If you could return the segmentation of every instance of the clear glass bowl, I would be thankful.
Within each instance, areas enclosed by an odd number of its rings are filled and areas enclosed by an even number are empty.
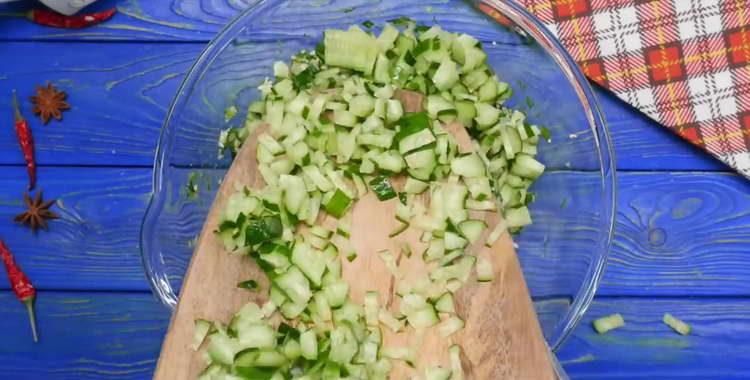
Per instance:
[[[540,157],[549,169],[533,187],[538,199],[531,207],[534,223],[515,238],[525,276],[535,302],[542,327],[551,348],[555,350],[572,331],[592,299],[604,267],[612,239],[615,209],[615,174],[610,139],[596,100],[588,83],[571,58],[549,32],[522,8],[511,1],[487,1],[493,8],[516,25],[510,28],[502,27],[467,2],[438,0],[413,4],[399,0],[313,1],[258,1],[231,22],[203,51],[181,85],[164,124],[156,154],[153,183],[153,196],[142,226],[141,250],[146,274],[156,295],[168,307],[173,308],[198,235],[219,183],[231,161],[217,158],[217,141],[220,130],[241,123],[242,113],[228,122],[224,121],[224,108],[234,104],[241,110],[258,96],[257,86],[266,76],[272,76],[272,62],[287,59],[301,49],[312,49],[321,39],[325,28],[342,28],[369,20],[378,24],[404,15],[424,24],[438,24],[450,31],[468,33],[480,39],[488,53],[488,60],[501,79],[511,84],[515,93],[509,105],[527,110],[531,121],[551,129],[553,143],[540,145]],[[198,193],[189,197],[187,183],[197,184]]]

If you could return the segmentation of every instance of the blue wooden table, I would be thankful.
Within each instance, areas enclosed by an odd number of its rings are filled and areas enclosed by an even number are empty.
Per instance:
[[[149,197],[153,154],[163,117],[177,87],[195,57],[223,24],[251,0],[100,1],[99,8],[117,5],[120,13],[107,24],[86,30],[70,31],[37,27],[20,18],[21,6],[0,6],[0,119],[4,124],[0,126],[0,236],[16,251],[17,257],[41,291],[37,304],[41,343],[32,343],[24,308],[13,297],[4,278],[0,282],[0,379],[143,379],[151,376],[170,314],[152,297],[142,271],[138,245],[139,224]],[[614,140],[618,158],[619,198],[616,236],[606,274],[594,302],[580,326],[558,354],[572,378],[750,378],[750,183],[608,94],[597,90]],[[11,123],[10,93],[15,87],[24,98],[32,94],[34,84],[50,81],[68,92],[72,108],[63,121],[43,126],[26,110],[34,129],[41,182],[47,197],[57,199],[61,220],[54,222],[50,232],[35,235],[9,221],[22,210],[21,196],[27,179]],[[590,327],[591,319],[613,312],[621,312],[629,322],[618,334],[598,335]],[[681,317],[693,325],[693,334],[685,337],[667,332],[660,319],[665,310]]]

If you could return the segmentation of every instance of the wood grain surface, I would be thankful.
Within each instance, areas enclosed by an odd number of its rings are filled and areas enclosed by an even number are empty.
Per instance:
[[[257,128],[246,140],[226,175],[207,216],[197,243],[180,292],[180,299],[174,312],[162,348],[155,374],[154,379],[164,380],[197,378],[205,366],[201,354],[190,347],[193,340],[195,320],[200,318],[227,322],[247,302],[265,303],[268,292],[268,280],[259,267],[247,255],[231,255],[227,253],[222,242],[215,233],[218,228],[229,197],[236,192],[238,187],[260,188],[264,183],[262,177],[258,171],[256,158],[257,136],[264,132],[267,128]],[[260,287],[257,292],[248,292],[237,287],[237,283],[248,279],[256,279]]]
[[[657,378],[690,379],[747,379],[750,372],[750,363],[746,360],[750,347],[747,338],[750,333],[750,298],[707,299],[663,298],[605,298],[594,302],[575,333],[557,356],[572,378],[603,379],[653,379]],[[615,312],[623,314],[626,326],[604,335],[597,334],[591,327],[591,322],[595,319]],[[661,321],[663,313],[670,313],[690,324],[692,329],[691,334],[685,337],[675,333]]]
[[[52,210],[60,215],[60,219],[51,221],[49,225],[49,231],[39,231],[36,235],[28,228],[12,222],[13,217],[24,210],[23,193],[28,182],[24,167],[0,167],[0,236],[15,254],[18,260],[37,286],[43,289],[108,290],[147,290],[148,286],[141,267],[138,237],[140,224],[150,193],[150,170],[125,168],[55,168],[43,167],[38,169],[38,187],[43,190],[44,199],[58,199]],[[0,289],[8,289],[8,283],[1,273],[0,278]]]
[[[36,306],[40,337],[38,344],[33,342],[26,312],[10,291],[0,291],[0,327],[3,337],[0,341],[0,378],[20,380],[61,379],[98,380],[102,379],[137,380],[150,378],[153,372],[161,343],[169,318],[165,308],[158,303],[151,294],[114,292],[58,292],[41,290],[38,295]]]
[[[0,43],[0,57],[36,57],[32,59],[0,59],[0,105],[0,120],[12,120],[11,89],[16,89],[20,99],[22,111],[29,121],[36,143],[36,156],[40,165],[97,165],[120,166],[151,166],[160,130],[166,111],[181,80],[203,47],[198,45],[130,44],[44,43],[7,43]],[[67,93],[72,109],[64,113],[64,122],[51,121],[46,127],[32,113],[28,97],[34,95],[35,86],[49,81]],[[13,128],[0,128],[0,164],[21,164],[22,160]],[[66,54],[73,50],[77,54]]]

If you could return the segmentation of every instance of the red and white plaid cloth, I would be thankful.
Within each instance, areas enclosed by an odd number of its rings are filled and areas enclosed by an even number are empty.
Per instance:
[[[750,0],[515,0],[537,17],[555,34],[591,80],[610,90],[622,99],[692,143],[701,147],[750,179]]]

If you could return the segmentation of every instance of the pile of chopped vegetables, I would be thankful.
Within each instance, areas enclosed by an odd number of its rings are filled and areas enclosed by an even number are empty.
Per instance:
[[[470,35],[449,33],[436,26],[422,27],[410,22],[401,30],[387,23],[377,35],[354,26],[347,30],[326,30],[323,43],[313,52],[303,51],[293,57],[291,63],[275,62],[273,81],[267,80],[259,87],[263,98],[249,105],[245,128],[226,130],[221,137],[221,147],[235,152],[249,134],[259,128],[269,128],[258,136],[257,161],[266,186],[259,189],[244,188],[231,196],[217,232],[230,252],[250,255],[271,280],[268,301],[262,305],[250,303],[243,307],[229,324],[199,320],[196,327],[195,349],[206,343],[208,365],[201,379],[387,379],[394,360],[413,362],[419,347],[384,347],[381,327],[396,332],[405,329],[423,330],[436,325],[444,338],[462,329],[465,323],[456,313],[452,295],[476,272],[478,281],[491,281],[494,273],[489,260],[464,252],[488,227],[484,221],[470,218],[470,210],[503,212],[506,223],[495,226],[484,243],[489,247],[508,229],[515,232],[532,222],[526,205],[534,199],[528,188],[545,168],[534,158],[540,138],[548,138],[546,130],[526,123],[524,113],[502,106],[511,95],[509,84],[499,81],[489,66],[480,43]],[[352,206],[370,190],[383,202],[397,197],[399,227],[390,233],[393,238],[410,227],[420,230],[427,247],[421,258],[436,269],[418,283],[399,283],[396,292],[400,299],[398,311],[385,308],[377,291],[368,293],[361,304],[349,298],[349,285],[342,277],[342,259],[356,260],[357,255],[348,244]],[[431,366],[413,378],[428,380],[463,379],[459,346],[450,347],[451,366]],[[462,154],[444,125],[460,122],[477,143],[474,152]],[[393,251],[378,252],[386,267],[398,278],[399,269]],[[322,212],[339,219],[334,230],[315,224]],[[428,206],[414,199],[425,191],[430,197]],[[398,176],[406,177],[402,189],[391,180]],[[256,289],[256,282],[244,282],[243,287]],[[272,322],[279,313],[284,318],[281,324]],[[403,246],[403,254],[411,255],[411,247]]]

